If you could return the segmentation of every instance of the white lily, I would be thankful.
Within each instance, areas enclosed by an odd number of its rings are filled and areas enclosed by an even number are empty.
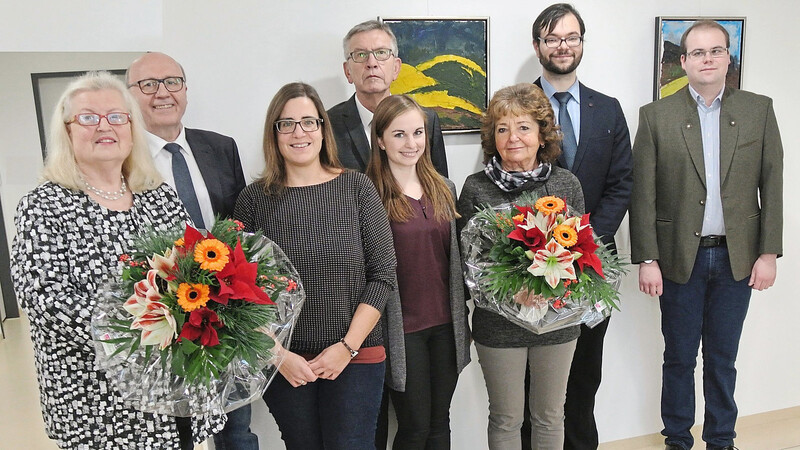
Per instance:
[[[532,274],[536,276],[544,276],[546,282],[551,288],[555,288],[562,279],[576,279],[575,271],[573,265],[573,256],[571,252],[559,244],[552,238],[544,248],[537,251],[532,263],[527,270]]]

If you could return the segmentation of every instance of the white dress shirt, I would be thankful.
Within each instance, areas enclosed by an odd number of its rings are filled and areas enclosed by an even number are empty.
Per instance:
[[[357,107],[362,124],[364,128],[368,143],[371,145],[371,123],[373,119],[374,114],[365,107],[360,101],[357,95],[355,97]]]
[[[202,175],[185,136],[185,127],[182,127],[181,131],[177,138],[173,142],[180,145],[182,153],[186,161],[190,173],[205,225],[209,230],[214,223],[214,214],[209,194]],[[164,179],[164,181],[174,189],[176,188],[172,169],[172,156],[164,147],[169,142],[151,133],[146,132],[147,141],[156,167]]]

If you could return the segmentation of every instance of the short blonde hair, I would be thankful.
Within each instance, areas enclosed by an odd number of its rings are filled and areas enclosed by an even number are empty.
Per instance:
[[[81,180],[79,168],[75,159],[71,139],[65,123],[72,120],[72,101],[75,96],[83,92],[91,91],[110,90],[119,92],[131,117],[131,129],[133,146],[129,155],[123,163],[122,172],[131,191],[136,192],[157,188],[163,181],[153,162],[144,133],[144,122],[138,105],[122,82],[117,77],[106,71],[91,71],[77,78],[70,83],[60,98],[53,113],[47,137],[47,154],[41,178],[75,190],[83,190],[84,184]]]

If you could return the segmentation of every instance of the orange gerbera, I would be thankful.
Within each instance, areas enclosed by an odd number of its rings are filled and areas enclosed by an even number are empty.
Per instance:
[[[534,206],[536,210],[546,215],[555,214],[559,213],[564,209],[566,205],[564,201],[560,198],[553,196],[544,196],[537,200]]]
[[[198,308],[205,306],[209,299],[209,295],[210,289],[208,285],[200,284],[181,283],[178,288],[177,295],[178,299],[178,303],[186,312],[190,312]]]
[[[182,237],[175,241],[174,240],[174,245],[177,247],[183,247],[184,245],[184,238]]]
[[[201,269],[212,271],[219,271],[223,269],[229,261],[229,257],[230,251],[227,245],[216,239],[205,239],[197,243],[194,253],[194,260],[200,264]]]
[[[574,228],[567,225],[561,224],[556,227],[553,231],[553,236],[559,244],[566,248],[570,247],[576,244],[578,240],[578,235]]]

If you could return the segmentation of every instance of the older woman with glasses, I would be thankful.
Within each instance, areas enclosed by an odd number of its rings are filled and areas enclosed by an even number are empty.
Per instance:
[[[474,311],[472,332],[489,396],[489,417],[488,436],[490,449],[519,449],[521,445],[520,429],[523,421],[526,365],[530,368],[530,402],[532,429],[532,449],[562,449],[564,439],[564,407],[568,377],[577,338],[580,332],[577,326],[537,335],[488,310],[479,308]],[[524,193],[531,192],[539,196],[552,195],[562,198],[578,213],[583,213],[584,201],[581,185],[575,176],[568,171],[552,164],[560,154],[560,141],[551,104],[539,87],[528,82],[500,89],[495,93],[482,119],[481,134],[485,169],[466,178],[457,207],[461,217],[457,222],[458,229],[462,230],[479,206],[512,203]]]
[[[62,448],[180,448],[174,417],[145,413],[131,408],[101,373],[94,369],[95,353],[90,332],[90,319],[97,300],[97,292],[106,282],[120,277],[119,256],[131,252],[136,232],[148,228],[165,230],[187,220],[188,216],[173,190],[164,184],[152,163],[144,136],[141,113],[123,83],[107,72],[93,72],[78,78],[69,85],[56,105],[48,138],[48,152],[42,176],[44,182],[22,198],[18,205],[16,218],[17,234],[13,244],[11,269],[17,295],[30,322],[46,433]],[[222,419],[195,421],[197,440],[203,440],[222,426]]]
[[[327,114],[316,91],[305,83],[290,83],[279,90],[268,107],[263,142],[266,166],[261,178],[243,190],[236,203],[233,217],[244,222],[246,231],[261,230],[282,248],[299,273],[307,296],[279,374],[266,391],[264,398],[279,427],[287,449],[374,449],[374,438],[383,385],[386,358],[381,327],[376,325],[395,285],[395,257],[391,231],[386,214],[374,186],[365,175],[341,169]]]

